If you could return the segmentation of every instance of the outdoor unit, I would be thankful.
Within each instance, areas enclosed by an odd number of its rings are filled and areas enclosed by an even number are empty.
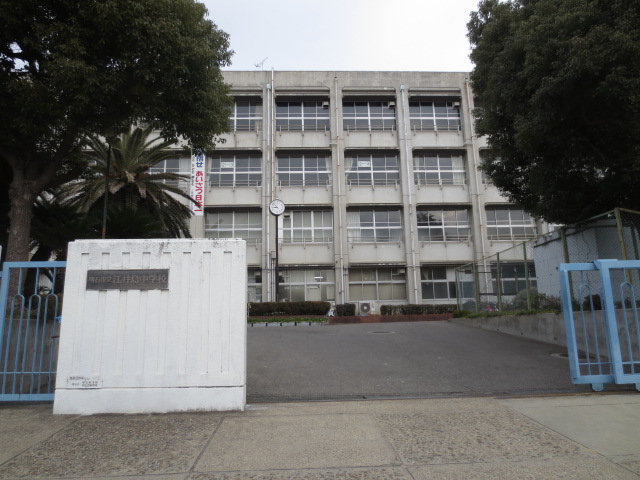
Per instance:
[[[396,106],[396,102],[394,101],[389,101],[388,103],[388,107],[391,108],[395,108]]]
[[[367,315],[371,313],[372,307],[371,303],[367,302],[361,302],[359,305],[359,311],[360,315]]]
[[[329,101],[323,101],[322,104],[322,108],[325,109],[329,108]]]

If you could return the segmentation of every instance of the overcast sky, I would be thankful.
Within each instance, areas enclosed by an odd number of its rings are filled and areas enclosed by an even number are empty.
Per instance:
[[[468,56],[470,50],[465,28],[470,12],[476,9],[479,0],[217,0],[200,0],[207,5],[210,19],[230,35],[231,48],[235,51],[230,70],[274,69],[279,70],[396,70],[419,71],[469,71],[473,68]]]

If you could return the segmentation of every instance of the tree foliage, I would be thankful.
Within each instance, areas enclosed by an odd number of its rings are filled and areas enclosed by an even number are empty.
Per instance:
[[[92,135],[110,136],[127,130],[132,123],[144,121],[159,129],[167,140],[181,140],[194,149],[212,148],[218,135],[227,129],[229,87],[224,84],[220,67],[229,64],[231,55],[227,35],[206,19],[204,6],[192,0],[34,0],[26,1],[0,0],[0,107],[0,158],[10,166],[13,179],[9,191],[11,201],[8,260],[27,260],[32,205],[43,190],[60,185],[78,176],[84,167],[82,156],[83,140]]]
[[[572,223],[620,206],[640,210],[640,0],[482,0],[468,23],[468,34],[472,47],[471,58],[475,65],[471,80],[478,107],[475,112],[477,134],[486,135],[490,149],[485,155],[483,167],[503,194],[535,216],[557,223]]]
[[[98,137],[91,137],[89,141],[90,149],[84,154],[91,165],[81,179],[71,182],[62,188],[63,194],[69,198],[69,204],[79,206],[79,211],[91,213],[95,216],[101,216],[106,187],[105,174],[109,163],[108,205],[112,206],[107,231],[109,238],[135,238],[126,233],[126,224],[136,222],[136,213],[139,217],[137,222],[143,222],[143,215],[157,220],[158,226],[153,228],[157,237],[191,237],[188,222],[191,215],[189,203],[194,201],[178,185],[180,181],[187,180],[185,176],[170,172],[150,172],[151,167],[167,159],[175,157],[176,152],[168,149],[173,143],[152,135],[152,127],[145,128],[135,128],[112,141],[110,161],[108,163],[109,147]],[[111,229],[119,225],[119,236],[115,237]],[[116,214],[124,217],[120,219],[112,218]],[[125,217],[131,220],[126,223]],[[132,224],[128,228],[135,228]]]

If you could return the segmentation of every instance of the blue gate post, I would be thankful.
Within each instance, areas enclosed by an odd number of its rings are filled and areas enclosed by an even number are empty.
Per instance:
[[[623,274],[623,278],[627,278],[627,270],[640,270],[640,261],[616,260],[605,259],[587,263],[563,264],[559,265],[562,304],[570,366],[571,377],[574,384],[591,384],[593,391],[603,391],[604,383],[635,384],[635,388],[640,392],[640,324],[637,302],[633,284],[627,280],[620,282],[620,306],[623,325],[622,333],[625,337],[628,358],[623,358],[623,352],[618,325],[618,317],[611,270],[620,270]],[[573,286],[580,292],[588,294],[585,298],[590,308],[590,322],[586,320],[584,301],[579,306],[580,323],[576,324],[572,301],[573,295],[570,272],[580,272],[581,280],[577,287],[575,280]],[[585,272],[597,272],[601,283],[598,292],[601,296],[603,323],[599,328],[593,300],[592,288],[585,276]],[[577,335],[577,331],[581,332],[584,342],[583,362],[580,356]],[[590,350],[590,337],[593,341],[596,361],[592,361],[592,354]],[[633,313],[633,324],[628,317],[628,300]],[[625,288],[630,292],[630,299],[625,296]],[[606,346],[606,354],[602,349]]]
[[[633,383],[638,391],[640,391],[640,359],[634,360],[634,351],[625,302],[624,289],[629,288],[632,293],[631,300],[631,307],[634,313],[634,318],[638,337],[636,341],[640,344],[640,333],[638,329],[638,313],[632,284],[626,280],[620,283],[620,302],[624,323],[624,332],[627,336],[629,361],[622,358],[622,351],[612,284],[611,270],[640,269],[640,261],[632,260],[621,261],[617,260],[598,260],[593,262],[601,273],[603,285],[603,305],[610,349],[609,347],[615,381],[619,384]],[[629,366],[630,373],[625,372],[625,365]],[[635,372],[636,363],[639,368],[639,373]]]
[[[57,284],[57,270],[66,267],[66,262],[5,262],[3,266],[0,287],[0,401],[32,401],[53,400],[53,385],[56,372],[55,358],[56,346],[56,334],[57,327],[55,323],[60,304],[57,287],[61,290],[63,286]],[[52,284],[49,294],[41,295],[39,291],[41,269],[53,269]],[[34,292],[24,292],[23,281],[23,270],[35,269]],[[17,289],[17,293],[10,298],[12,270],[19,270]],[[50,311],[52,297],[54,312]]]

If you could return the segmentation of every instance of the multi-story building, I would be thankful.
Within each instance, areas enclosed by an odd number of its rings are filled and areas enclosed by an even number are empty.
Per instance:
[[[205,157],[204,211],[192,218],[191,230],[194,237],[242,238],[247,241],[249,300],[258,301],[326,300],[337,303],[369,303],[374,310],[382,304],[405,303],[456,303],[454,268],[506,249],[547,230],[520,208],[509,204],[478,169],[485,142],[474,135],[471,113],[474,100],[466,73],[396,72],[333,72],[225,71],[225,80],[231,84],[235,102],[230,118],[231,132],[223,136],[225,141]],[[158,167],[189,174],[191,160],[185,156]],[[283,214],[274,216],[268,206],[277,198],[286,205]]]

